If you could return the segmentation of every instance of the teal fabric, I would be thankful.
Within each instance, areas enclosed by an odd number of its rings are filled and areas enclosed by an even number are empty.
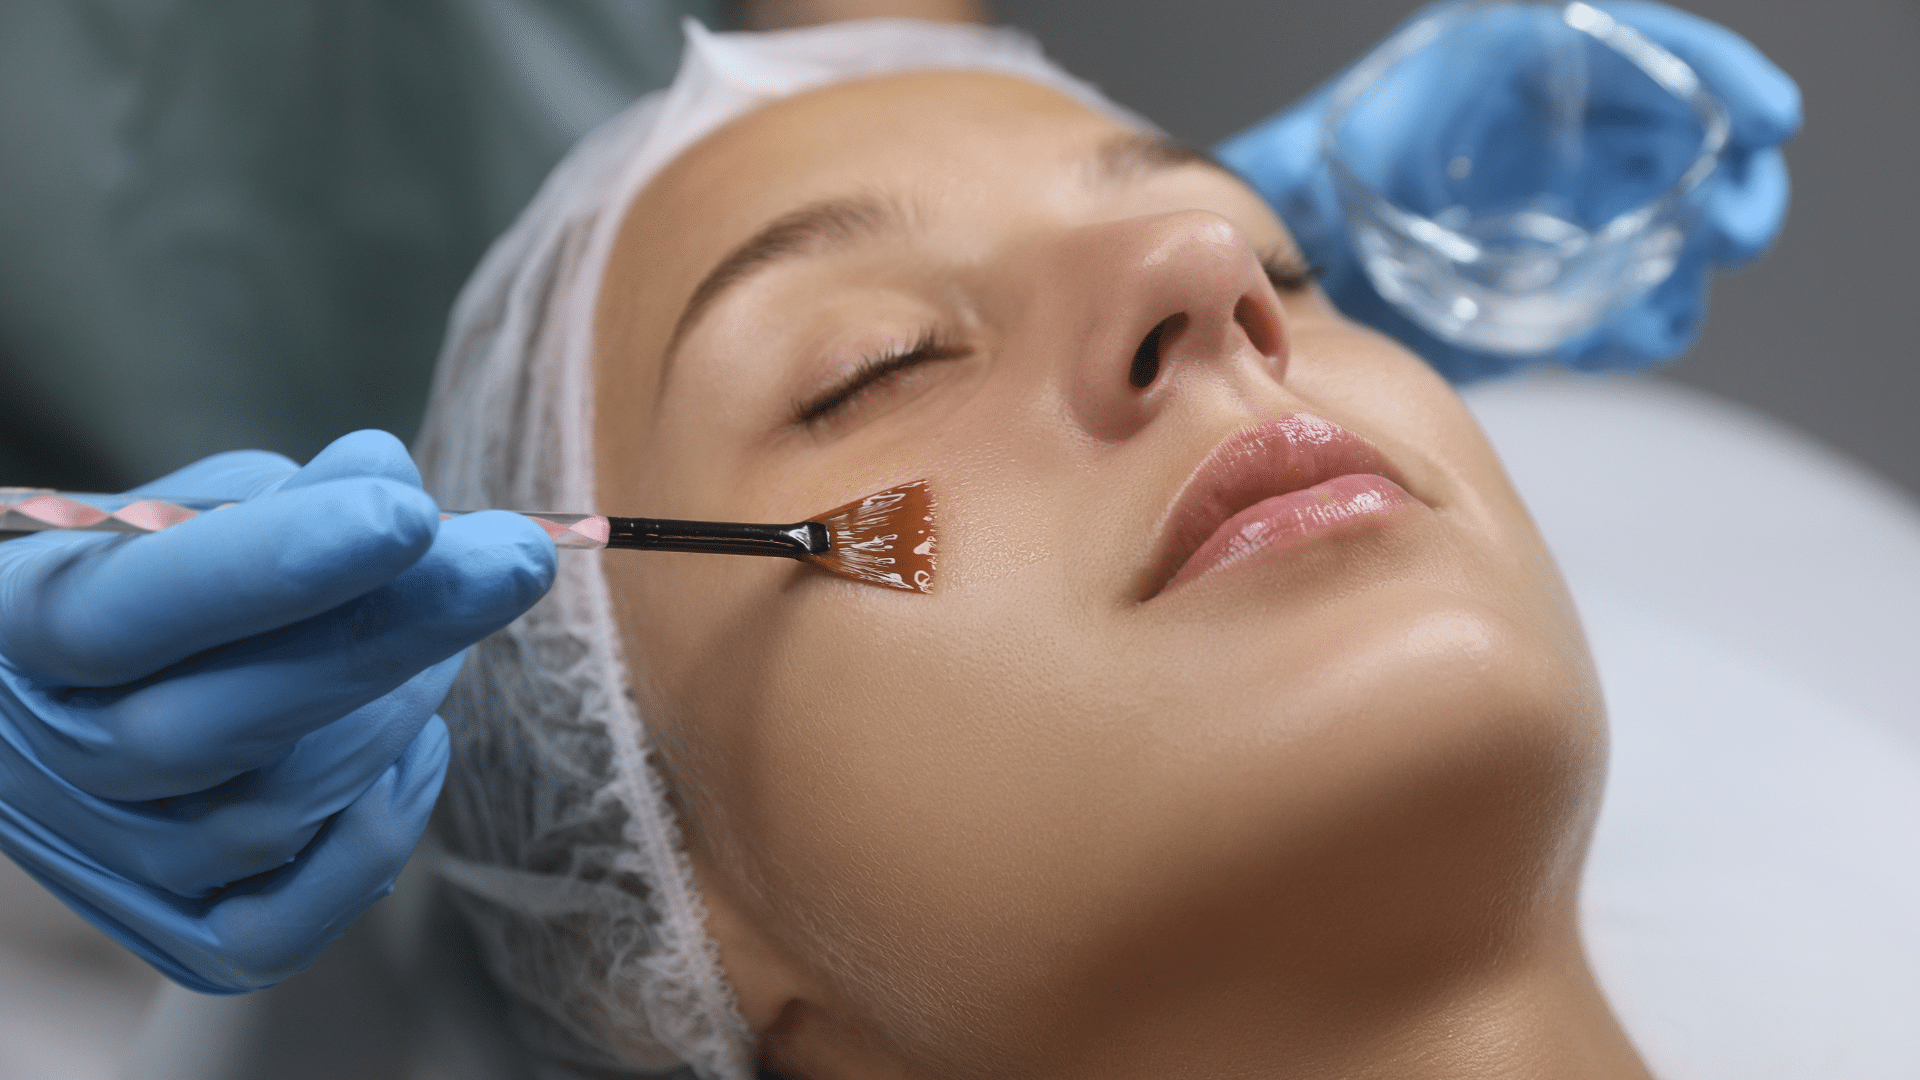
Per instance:
[[[489,241],[507,225],[560,155],[587,129],[672,76],[682,44],[679,20],[688,13],[717,26],[720,0],[3,0],[0,12],[0,484],[119,489],[219,450],[257,446],[304,459],[347,430],[378,426],[411,437],[453,296]]]

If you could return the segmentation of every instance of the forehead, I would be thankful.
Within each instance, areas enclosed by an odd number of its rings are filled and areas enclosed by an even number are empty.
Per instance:
[[[1116,122],[1051,89],[1010,77],[974,72],[926,72],[844,83],[776,102],[723,127],[669,165],[636,199],[632,213],[672,216],[675,209],[701,208],[707,221],[679,220],[698,229],[715,248],[741,240],[741,234],[802,201],[863,188],[908,185],[933,200],[962,187],[977,187],[1013,167],[1038,172],[1077,162],[1098,141],[1124,129]]]

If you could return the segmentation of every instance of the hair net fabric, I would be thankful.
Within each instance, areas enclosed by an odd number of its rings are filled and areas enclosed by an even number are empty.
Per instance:
[[[703,904],[636,704],[598,553],[567,553],[552,593],[522,619],[476,647],[444,709],[456,746],[436,824],[437,866],[472,923],[494,976],[514,1002],[518,1030],[549,1078],[629,1075],[685,1065],[709,1080],[749,1080],[754,1074],[754,1044],[705,930]],[[1029,37],[1009,29],[875,19],[779,33],[712,33],[692,22],[677,79],[589,134],[554,171],[513,227],[493,245],[456,303],[416,452],[429,489],[445,506],[594,511],[592,330],[601,277],[627,207],[648,180],[681,152],[721,125],[768,102],[832,83],[915,70],[960,69],[1002,73],[1046,85],[1144,130],[1152,127],[1051,64]]]

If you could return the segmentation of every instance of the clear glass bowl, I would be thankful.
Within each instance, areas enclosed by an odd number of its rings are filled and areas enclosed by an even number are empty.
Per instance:
[[[1413,22],[1362,60],[1337,84],[1322,138],[1356,253],[1377,290],[1410,318],[1441,339],[1483,353],[1538,356],[1582,335],[1671,275],[1730,130],[1726,109],[1679,57],[1588,4],[1465,0]]]

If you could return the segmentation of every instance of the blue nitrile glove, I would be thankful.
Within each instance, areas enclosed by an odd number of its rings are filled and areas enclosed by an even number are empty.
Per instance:
[[[387,894],[422,833],[447,764],[448,732],[435,715],[468,645],[510,621],[545,593],[555,571],[554,545],[535,524],[513,513],[483,513],[441,521],[401,443],[386,433],[365,430],[339,439],[300,470],[280,455],[250,450],[213,456],[137,490],[150,494],[245,500],[149,536],[48,532],[0,543],[0,848],[77,911],[182,985],[212,993],[261,989],[306,968],[367,906]]]
[[[1789,202],[1789,181],[1781,145],[1799,130],[1802,104],[1796,84],[1747,41],[1727,29],[1662,4],[1624,1],[1593,5],[1646,35],[1692,66],[1704,83],[1728,108],[1732,130],[1720,167],[1705,183],[1704,212],[1694,226],[1678,266],[1664,283],[1593,331],[1555,351],[1554,359],[1581,369],[1648,367],[1676,357],[1692,343],[1704,317],[1711,266],[1736,266],[1763,254],[1778,234]],[[1337,77],[1300,103],[1216,147],[1217,158],[1244,177],[1270,202],[1292,231],[1309,262],[1321,270],[1323,287],[1343,313],[1400,339],[1456,384],[1506,372],[1533,362],[1529,359],[1481,354],[1436,339],[1379,296],[1354,254],[1331,176],[1321,152],[1321,128]],[[1352,132],[1350,138],[1401,138],[1395,130]],[[1498,154],[1474,154],[1479,163],[1497,162]],[[1650,147],[1660,142],[1661,131],[1645,132]],[[1487,82],[1495,90],[1516,85],[1511,81]]]

